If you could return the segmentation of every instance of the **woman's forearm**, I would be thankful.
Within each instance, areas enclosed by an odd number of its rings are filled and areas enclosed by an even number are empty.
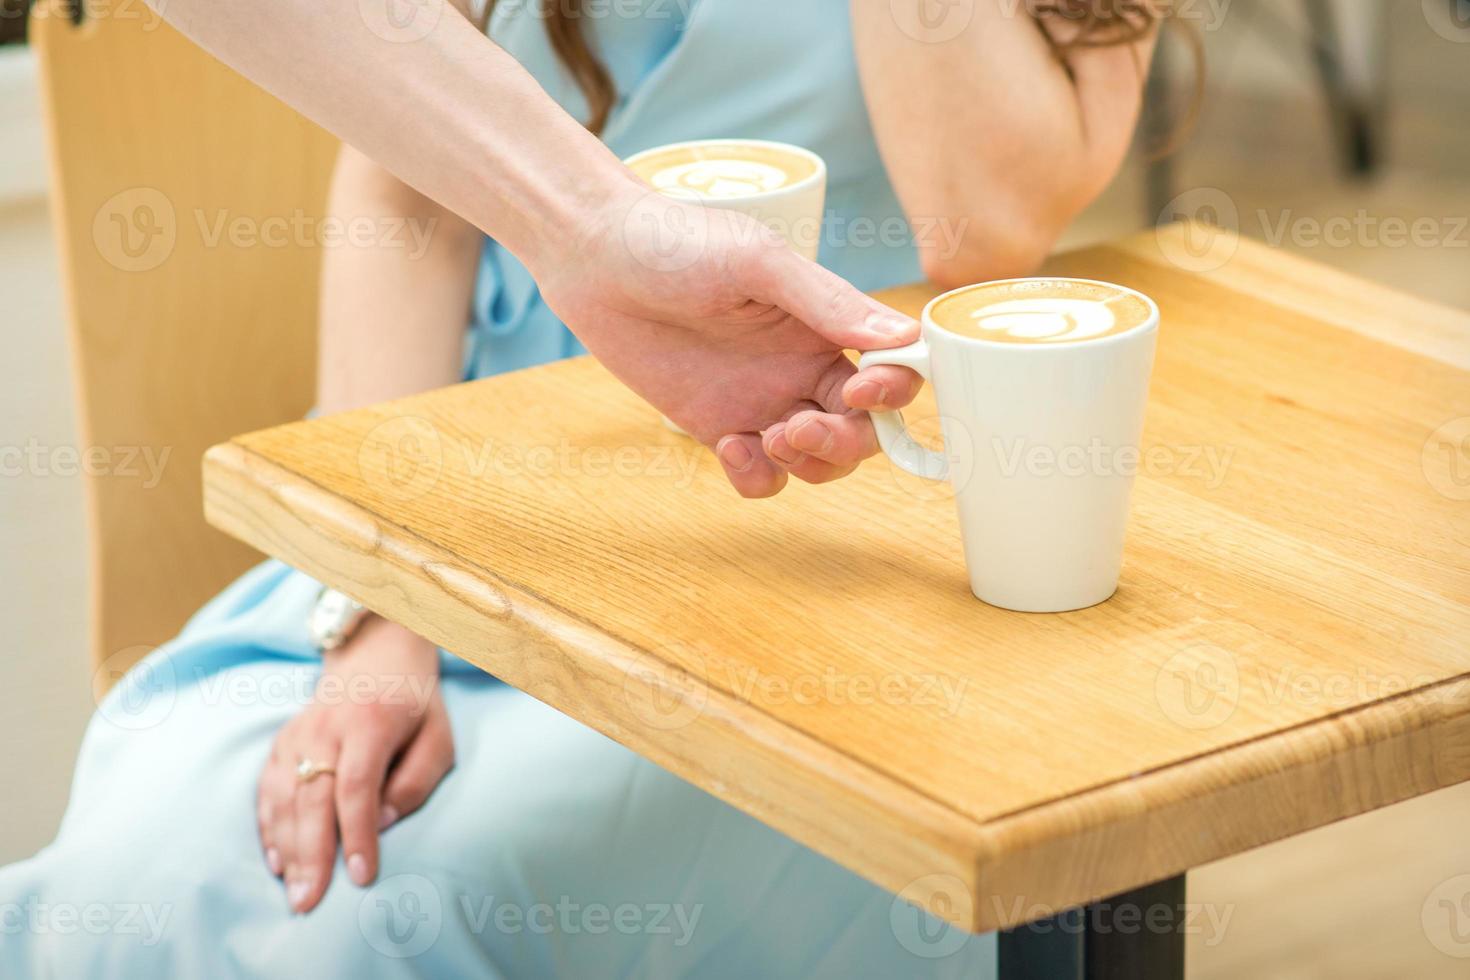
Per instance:
[[[453,5],[443,0],[151,0],[161,16],[227,64],[371,157],[411,186],[480,227],[520,257],[534,272],[586,213],[632,181],[608,149],[554,103],[517,62],[491,42]]]
[[[364,236],[363,243],[346,242],[323,251],[319,321],[318,408],[325,413],[344,410],[447,385],[458,380],[476,262],[483,238],[476,228],[407,187],[350,147],[343,147],[334,173],[328,209],[349,228],[371,222],[374,227],[399,229],[397,234]]]
[[[863,87],[882,155],[903,206],[918,229],[946,222],[946,233],[917,242],[926,273],[944,286],[1032,272],[1069,221],[1099,194],[1116,173],[1131,142],[1153,39],[1124,46],[1076,49],[1060,61],[1028,10],[1029,4],[985,0],[951,6],[940,24],[919,20],[919,0],[895,0],[892,5],[852,0],[854,37]],[[915,7],[912,18],[900,16],[906,7]]]

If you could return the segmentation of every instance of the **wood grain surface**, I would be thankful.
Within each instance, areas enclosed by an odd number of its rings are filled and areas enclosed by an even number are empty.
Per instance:
[[[741,502],[704,449],[663,429],[656,414],[589,359],[573,360],[237,438],[206,455],[205,505],[211,523],[337,587],[865,876],[971,930],[1020,922],[1470,777],[1470,375],[1464,368],[1470,318],[1371,286],[1352,304],[1353,282],[1243,240],[1217,269],[1181,262],[1177,227],[1053,259],[1047,271],[1119,281],[1154,296],[1164,315],[1121,586],[1113,600],[1081,612],[1036,616],[990,608],[968,593],[953,505],[941,488],[907,479],[879,457],[834,486],[794,485],[772,501]],[[883,294],[912,312],[931,292],[918,285]],[[1331,298],[1312,305],[1314,275]]]

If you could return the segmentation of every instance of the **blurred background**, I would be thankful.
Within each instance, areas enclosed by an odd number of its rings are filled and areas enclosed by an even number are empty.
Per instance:
[[[1332,266],[1456,307],[1470,308],[1470,0],[1182,0],[1179,14],[1202,39],[1207,57],[1206,98],[1187,143],[1163,162],[1138,151],[1108,193],[1066,233],[1061,249],[1106,239],[1179,217],[1199,216]],[[1447,955],[1420,917],[1437,884],[1470,870],[1470,786],[1463,786],[1355,819],[1191,872],[1190,898],[1230,910],[1224,939],[1210,946],[1193,936],[1188,969],[1192,977],[1448,978],[1470,976],[1470,961]],[[83,476],[57,467],[7,467],[0,474],[0,693],[0,800],[0,864],[27,856],[50,840],[65,806],[73,761],[94,702],[89,647]],[[62,289],[48,208],[48,177],[35,57],[25,44],[25,9],[19,0],[0,0],[0,289],[0,447],[82,448],[67,346]],[[1185,44],[1167,45],[1157,99],[1177,106],[1187,100],[1192,70]],[[1171,127],[1169,112],[1146,121],[1155,133]]]

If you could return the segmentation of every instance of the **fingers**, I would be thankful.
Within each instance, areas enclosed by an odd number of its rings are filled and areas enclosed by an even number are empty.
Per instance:
[[[762,437],[754,433],[739,433],[725,436],[716,445],[716,455],[729,481],[742,496],[748,498],[769,497],[779,492],[787,482],[786,472],[769,458],[762,446]]]
[[[834,481],[850,474],[857,466],[851,465],[835,464],[801,452],[786,444],[784,431],[785,423],[781,423],[767,431],[766,438],[772,445],[772,452],[789,454],[791,462],[782,464],[790,474],[807,483],[820,484]]]
[[[280,877],[284,874],[286,854],[294,854],[295,847],[294,814],[294,780],[273,753],[272,758],[263,769],[257,796],[257,823],[265,862],[272,875]]]
[[[326,773],[306,782],[297,781],[295,795],[295,852],[286,862],[286,887],[288,903],[296,913],[306,913],[318,904],[328,887],[337,850],[337,824],[333,789],[336,777]],[[336,766],[338,747],[325,741],[316,743],[305,753],[306,757],[319,764]]]
[[[453,736],[443,698],[436,695],[430,704],[420,730],[404,751],[389,776],[384,790],[381,823],[383,829],[421,807],[454,764]]]
[[[405,645],[399,633],[370,626],[354,637],[349,671],[338,654],[327,657],[326,671],[338,679],[381,681],[402,677],[405,669],[428,684],[425,696],[406,701],[382,684],[366,688],[372,700],[338,700],[334,690],[318,684],[317,699],[282,728],[262,773],[257,795],[257,822],[265,860],[272,873],[284,878],[288,906],[299,915],[316,908],[329,888],[338,851],[339,828],[349,877],[360,886],[369,886],[380,868],[379,831],[383,824],[385,781],[392,760],[406,744],[405,757],[413,758],[400,782],[396,803],[402,813],[419,806],[454,761],[447,714],[437,688],[437,653],[428,641]],[[307,759],[320,771],[313,778],[301,779],[297,768]],[[427,758],[414,745],[423,741],[433,750]]]
[[[382,810],[381,798],[388,767],[396,747],[396,733],[384,724],[360,727],[344,743],[335,782],[335,799],[337,819],[348,876],[358,886],[368,886],[377,876],[379,864],[378,834]]]
[[[842,397],[845,404],[851,408],[872,411],[891,410],[904,407],[914,399],[922,387],[923,379],[915,372],[907,368],[891,365],[878,365],[866,369],[847,379],[842,388]]]
[[[864,350],[892,348],[911,343],[919,338],[918,323],[866,295],[839,276],[788,249],[772,248],[754,251],[752,293],[776,304],[828,340],[843,347]]]
[[[922,378],[910,369],[884,364],[844,376],[839,368],[831,380],[824,380],[822,402],[829,412],[814,408],[793,413],[788,419],[763,431],[762,448],[767,456],[790,474],[808,483],[826,483],[850,474],[860,462],[878,451],[878,443],[867,410],[894,410],[909,404],[922,386]]]
[[[779,438],[790,450],[774,449],[770,451],[772,456],[788,465],[797,462],[785,454],[791,451],[840,466],[853,467],[877,451],[877,444],[873,428],[866,413],[855,411],[839,414],[810,410],[796,414],[785,424]]]
[[[793,422],[803,416],[816,416],[823,419],[840,418],[817,412],[802,412],[788,422],[778,423],[765,430],[763,437],[767,453],[788,472],[805,482],[817,484],[833,481],[849,474],[855,469],[857,463],[841,460],[827,460],[814,453],[809,453],[801,446],[793,445]],[[808,428],[823,427],[830,433],[831,429],[822,422],[801,430],[803,447],[814,443]],[[822,444],[830,446],[830,438],[826,438]]]

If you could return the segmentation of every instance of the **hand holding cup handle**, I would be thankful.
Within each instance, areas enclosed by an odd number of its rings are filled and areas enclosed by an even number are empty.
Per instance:
[[[880,448],[902,470],[918,477],[939,481],[949,479],[950,467],[947,455],[932,451],[916,441],[909,433],[900,410],[869,412]],[[862,355],[859,362],[860,371],[876,366],[889,365],[907,368],[914,371],[927,382],[932,382],[929,345],[922,339],[914,343],[900,348],[866,352]]]

